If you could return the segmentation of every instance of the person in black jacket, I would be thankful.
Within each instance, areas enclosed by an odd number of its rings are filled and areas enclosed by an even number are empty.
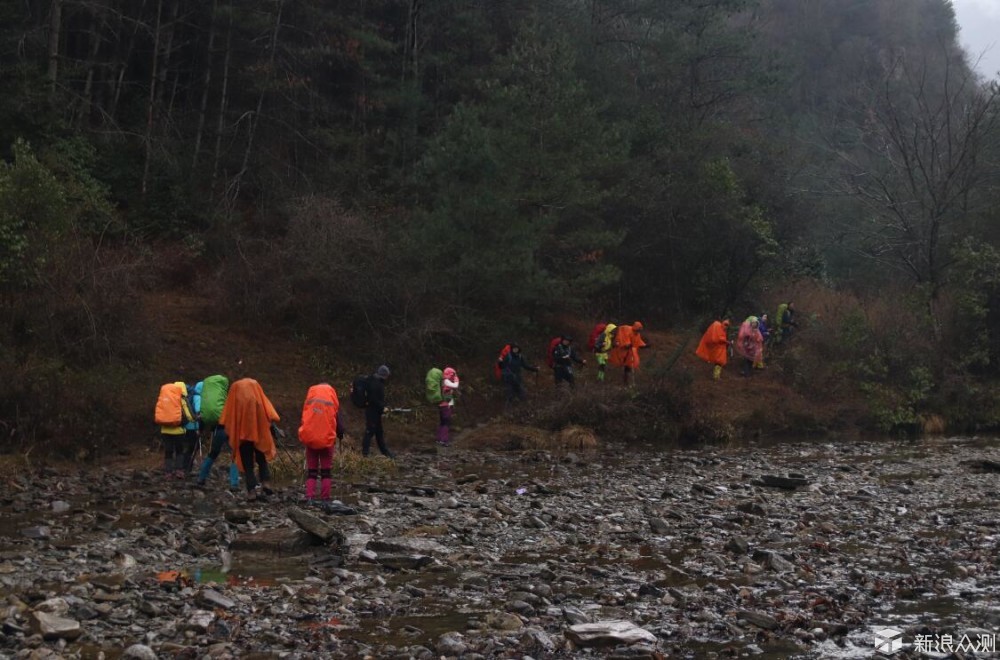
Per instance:
[[[363,456],[367,457],[370,451],[372,436],[375,438],[380,452],[391,460],[394,456],[385,443],[382,416],[386,412],[385,397],[385,385],[391,374],[389,368],[382,364],[368,380],[367,389],[367,405],[365,409],[365,419],[366,427],[362,445]]]
[[[572,345],[572,337],[563,335],[560,343],[555,346],[552,352],[552,356],[555,385],[557,386],[564,381],[568,383],[572,389],[575,385],[575,380],[573,372],[573,363],[583,366],[587,362],[580,358],[577,352]]]
[[[524,401],[526,397],[526,392],[521,374],[522,370],[526,370],[538,373],[540,369],[529,364],[522,354],[519,345],[511,343],[509,352],[502,358],[498,360],[506,393],[506,405],[508,406],[516,400]]]

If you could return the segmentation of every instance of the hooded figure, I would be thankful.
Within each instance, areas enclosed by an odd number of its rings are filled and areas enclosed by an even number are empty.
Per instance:
[[[615,337],[615,344],[610,353],[609,361],[612,365],[624,367],[624,381],[626,385],[630,385],[630,375],[640,367],[639,349],[648,346],[640,334],[643,329],[643,325],[640,321],[636,321],[631,325],[619,325]]]
[[[712,323],[703,335],[695,352],[697,356],[709,363],[714,365],[713,378],[717,380],[721,378],[722,368],[728,363],[728,335],[729,319],[717,320]]]
[[[247,490],[251,500],[256,498],[255,491],[257,483],[254,473],[254,460],[259,468],[261,485],[265,494],[270,494],[270,489],[266,487],[270,477],[267,462],[274,459],[277,451],[272,432],[273,423],[279,421],[280,417],[256,380],[249,378],[243,378],[232,383],[219,422],[226,429],[238,468],[245,474]]]
[[[744,363],[741,373],[745,376],[749,376],[755,364],[763,360],[763,338],[759,330],[759,319],[755,316],[750,316],[741,324],[736,343],[736,350],[743,359]]]
[[[439,416],[439,425],[437,431],[437,443],[443,446],[450,446],[450,429],[454,406],[455,392],[461,384],[456,369],[447,366],[443,371],[441,386],[442,401],[438,404]]]
[[[386,411],[385,407],[386,401],[385,386],[391,375],[391,371],[387,365],[380,365],[368,380],[367,390],[368,396],[368,405],[365,409],[365,418],[366,428],[362,443],[362,453],[365,457],[369,456],[372,438],[376,440],[380,452],[390,459],[394,459],[394,455],[387,447],[384,436],[383,415]]]

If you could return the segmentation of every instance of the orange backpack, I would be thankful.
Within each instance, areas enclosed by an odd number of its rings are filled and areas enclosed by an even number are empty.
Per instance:
[[[327,449],[334,446],[336,442],[337,424],[336,417],[340,406],[338,397],[335,390],[331,385],[324,383],[310,387],[305,400],[302,413],[302,420],[298,432],[300,442],[308,448],[318,450]]]
[[[169,383],[161,386],[154,413],[154,422],[158,425],[168,427],[176,427],[181,425],[183,421],[183,414],[182,403],[183,393],[180,387],[174,383]]]

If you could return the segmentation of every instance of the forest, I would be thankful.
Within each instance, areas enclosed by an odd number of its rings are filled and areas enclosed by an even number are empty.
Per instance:
[[[202,0],[1,0],[0,25],[0,433],[9,447],[104,430],[129,391],[146,407],[153,397],[135,380],[153,352],[173,349],[146,313],[152,292],[195,290],[232,326],[265,327],[339,350],[360,365],[386,359],[426,366],[423,356],[489,355],[513,334],[543,333],[561,319],[641,319],[650,327],[695,334],[723,315],[737,322],[792,295],[813,330],[782,365],[788,385],[816,397],[847,390],[869,402],[871,427],[890,432],[939,414],[956,430],[1000,427],[1000,85],[974,72],[975,53],[963,52],[949,0]]]

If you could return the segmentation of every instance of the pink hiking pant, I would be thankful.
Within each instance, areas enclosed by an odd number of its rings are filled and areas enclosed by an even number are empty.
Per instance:
[[[321,482],[320,499],[327,501],[331,498],[331,467],[333,451],[333,447],[321,450],[306,448],[307,477],[306,482],[306,498],[312,500],[315,496],[316,481],[318,477]]]

